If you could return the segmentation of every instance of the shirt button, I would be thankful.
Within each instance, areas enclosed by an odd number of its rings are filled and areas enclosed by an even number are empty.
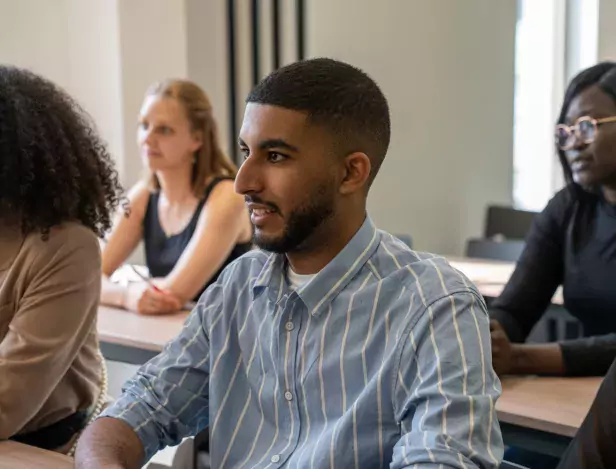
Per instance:
[[[285,325],[286,330],[288,331],[292,331],[294,329],[294,325],[293,322],[287,322]]]
[[[271,457],[271,462],[274,463],[278,463],[280,461],[280,457],[279,455],[275,455]]]
[[[291,401],[293,398],[293,394],[291,392],[287,391],[286,391],[284,395],[285,399],[289,401]]]

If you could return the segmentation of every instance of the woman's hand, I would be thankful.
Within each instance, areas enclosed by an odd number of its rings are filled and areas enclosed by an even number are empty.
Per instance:
[[[492,350],[492,360],[494,369],[498,375],[509,374],[513,368],[513,347],[506,333],[498,321],[494,320],[490,320],[490,326]]]
[[[156,289],[145,282],[138,282],[136,283],[131,283],[128,287],[125,305],[127,309],[135,311],[141,314],[153,315],[154,314],[163,314],[175,312],[181,310],[183,302],[172,293],[164,290]]]
[[[562,350],[558,343],[536,344],[527,344],[511,343],[506,333],[498,321],[490,320],[493,368],[498,375],[517,374],[562,375],[566,373],[565,365]]]

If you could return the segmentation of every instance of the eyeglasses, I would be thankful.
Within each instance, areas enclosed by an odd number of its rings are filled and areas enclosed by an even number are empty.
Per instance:
[[[574,148],[576,144],[576,140],[586,144],[590,144],[595,140],[597,132],[599,126],[603,124],[616,122],[616,116],[599,119],[594,119],[588,116],[585,116],[578,119],[574,125],[570,126],[560,124],[556,126],[555,137],[556,144],[558,148],[564,151]]]

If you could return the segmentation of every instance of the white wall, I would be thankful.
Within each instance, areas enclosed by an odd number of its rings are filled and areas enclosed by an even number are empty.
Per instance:
[[[108,142],[111,153],[120,159],[123,139],[119,116],[121,109],[119,46],[116,0],[56,0],[52,1],[30,0],[16,2],[11,0],[0,0],[0,62],[27,68],[48,78],[68,91],[92,116],[103,138]]]
[[[107,141],[111,153],[121,165],[123,154],[123,131],[122,122],[119,118],[122,112],[121,88],[122,90],[119,33],[119,18],[116,0],[65,0],[67,6],[65,20],[67,25],[68,41],[63,49],[54,51],[53,55],[64,53],[68,54],[68,77],[67,88],[92,116],[102,137]]]
[[[59,0],[42,2],[38,0],[0,0],[0,64],[10,64],[30,69],[35,72],[44,75],[62,86],[68,86],[68,53],[66,49],[68,44],[68,33],[66,25],[67,5],[67,0]],[[39,14],[33,15],[33,10]]]
[[[138,113],[146,90],[153,82],[167,78],[186,78],[187,74],[186,16],[184,0],[118,0],[120,30],[123,114],[124,130],[124,156],[122,177],[125,184],[129,187],[140,177],[142,166],[136,144],[136,134]]]
[[[598,52],[599,60],[612,60],[616,61],[616,0],[599,0],[599,33]]]
[[[0,0],[0,62],[27,68],[46,77],[62,87],[75,97],[92,117],[103,138],[108,142],[111,153],[121,162],[123,138],[121,122],[118,118],[121,112],[121,94],[118,25],[118,15],[115,0],[56,0],[52,1],[30,0],[16,2],[11,0]]]
[[[226,37],[227,33],[225,1],[186,0],[187,65],[189,77],[205,90],[213,106],[214,114],[219,126],[220,140],[224,149],[228,152],[229,132],[228,86],[227,71],[228,67]]]
[[[387,0],[387,7],[373,0],[311,0],[307,5],[307,48],[310,56],[329,56],[347,61],[364,69],[378,82],[389,99],[392,122],[392,137],[390,150],[369,196],[369,211],[379,226],[392,232],[412,234],[417,248],[444,253],[462,253],[464,239],[481,234],[485,206],[493,202],[512,203],[512,159],[514,74],[515,0],[412,0]]]

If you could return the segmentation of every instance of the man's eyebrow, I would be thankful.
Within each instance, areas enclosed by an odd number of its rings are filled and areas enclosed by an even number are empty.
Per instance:
[[[266,150],[275,148],[284,149],[294,152],[298,152],[299,150],[297,147],[289,143],[282,139],[267,139],[259,142],[258,146],[260,150]],[[240,138],[238,138],[238,145],[241,147],[247,147],[246,143]]]
[[[276,148],[285,149],[294,152],[299,152],[298,148],[282,139],[268,139],[260,142],[258,147],[262,150],[266,150]]]

